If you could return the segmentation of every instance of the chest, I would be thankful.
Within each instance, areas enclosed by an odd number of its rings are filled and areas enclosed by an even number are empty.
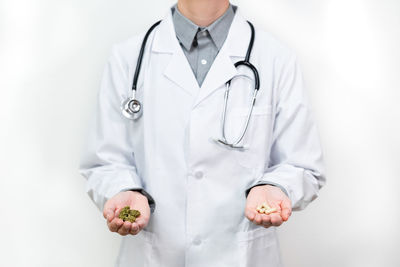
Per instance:
[[[247,118],[254,92],[254,80],[253,73],[247,68],[239,67],[232,77],[228,99],[225,98],[226,90],[225,79],[221,79],[212,87],[200,87],[196,85],[196,80],[187,63],[181,65],[177,64],[173,74],[169,73],[171,66],[176,59],[171,59],[171,55],[154,55],[150,58],[143,76],[144,81],[138,91],[137,96],[143,105],[143,117],[141,122],[132,128],[133,135],[142,137],[146,136],[147,144],[154,146],[154,155],[176,155],[183,158],[187,153],[184,148],[191,150],[194,155],[214,155],[215,157],[234,158],[233,164],[238,162],[247,167],[262,167],[264,161],[267,160],[271,142],[274,119],[274,93],[272,71],[266,71],[259,67],[260,79],[261,83],[246,131],[240,143],[248,149],[241,151],[236,151],[216,144],[215,140],[225,135],[227,141],[232,142],[240,137],[247,122]],[[242,59],[232,57],[230,62],[235,62]],[[224,106],[226,100],[226,111],[224,116]],[[161,161],[166,158],[157,156]],[[214,72],[208,75],[215,75],[215,68]],[[213,84],[209,80],[207,84]],[[140,147],[144,143],[138,143]],[[224,75],[223,71],[220,75]]]

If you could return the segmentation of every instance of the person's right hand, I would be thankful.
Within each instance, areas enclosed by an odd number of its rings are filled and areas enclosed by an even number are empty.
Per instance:
[[[124,236],[128,234],[136,235],[142,229],[147,226],[150,216],[150,209],[147,197],[139,192],[133,191],[125,191],[117,194],[108,200],[105,204],[103,211],[103,216],[107,219],[107,223],[108,227],[111,232],[116,232]],[[124,221],[118,217],[121,209],[126,206],[130,206],[131,209],[135,209],[140,211],[140,215],[133,224],[128,221]]]

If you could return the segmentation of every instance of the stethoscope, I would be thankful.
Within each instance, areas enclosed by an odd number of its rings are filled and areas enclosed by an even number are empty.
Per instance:
[[[259,75],[256,67],[249,62],[250,57],[254,42],[255,34],[254,27],[251,22],[247,21],[251,29],[251,36],[245,59],[234,64],[235,67],[244,66],[250,69],[253,73],[255,81],[253,94],[250,106],[245,123],[239,136],[234,142],[227,141],[225,134],[225,125],[227,105],[228,99],[229,97],[230,85],[233,78],[226,82],[225,86],[224,101],[221,122],[222,134],[221,138],[214,139],[217,143],[225,145],[231,148],[240,149],[245,149],[244,145],[239,145],[247,130],[260,85]],[[150,34],[156,26],[162,21],[158,21],[149,28],[144,37],[139,54],[135,71],[132,87],[132,95],[123,101],[121,105],[122,114],[128,119],[132,120],[136,120],[142,116],[142,106],[139,100],[135,98],[136,94],[137,84],[144,52],[147,40]]]

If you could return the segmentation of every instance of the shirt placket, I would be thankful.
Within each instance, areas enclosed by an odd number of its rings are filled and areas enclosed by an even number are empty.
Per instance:
[[[209,70],[212,63],[213,55],[213,47],[214,45],[208,32],[205,28],[204,30],[200,30],[196,35],[197,41],[197,51],[198,49],[196,64],[197,67],[196,74],[199,84],[199,86],[201,86]]]

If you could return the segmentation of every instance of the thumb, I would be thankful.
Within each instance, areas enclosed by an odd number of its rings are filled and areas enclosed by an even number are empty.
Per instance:
[[[103,212],[103,217],[109,221],[111,221],[114,217],[116,207],[115,203],[111,201],[107,201],[104,207]]]
[[[290,199],[286,199],[281,202],[281,208],[282,210],[281,215],[283,220],[286,221],[288,220],[290,216],[292,211]]]
[[[250,207],[246,207],[245,212],[245,216],[251,221],[253,221],[256,215],[256,214]]]
[[[151,214],[150,207],[146,198],[135,202],[134,205],[131,205],[131,209],[135,209],[139,210],[140,214],[139,218],[138,216],[134,224],[137,223],[139,230],[143,229],[144,228],[148,225]]]

